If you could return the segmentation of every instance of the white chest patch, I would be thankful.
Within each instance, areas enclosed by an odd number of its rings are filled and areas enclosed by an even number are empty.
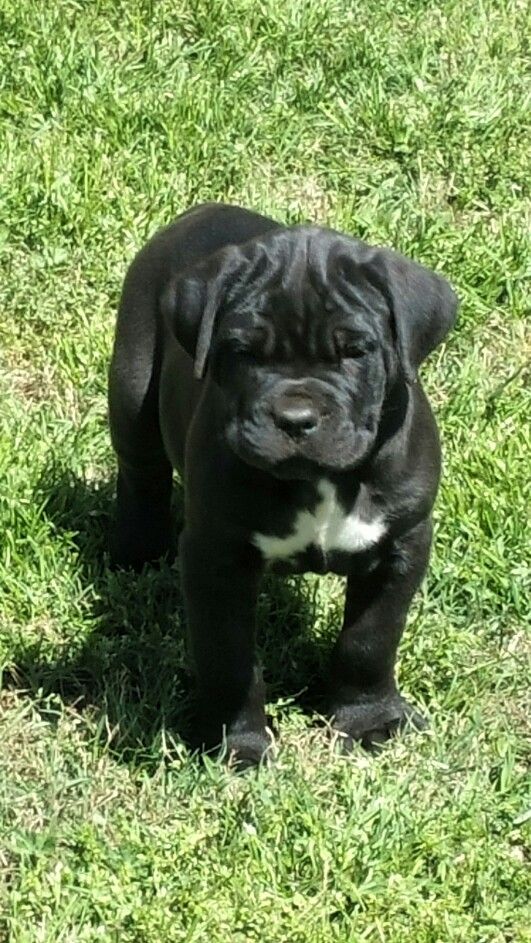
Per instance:
[[[370,520],[364,520],[355,512],[346,515],[339,503],[334,485],[326,480],[321,480],[317,486],[321,499],[313,511],[299,510],[294,522],[292,533],[284,537],[278,537],[255,533],[251,541],[259,548],[266,560],[274,560],[290,558],[302,552],[312,544],[316,545],[326,554],[336,551],[357,552],[364,550],[378,542],[384,534],[386,529],[383,517],[378,515]]]

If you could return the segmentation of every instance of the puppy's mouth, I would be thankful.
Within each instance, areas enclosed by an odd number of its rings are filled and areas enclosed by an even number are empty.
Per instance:
[[[370,452],[375,439],[375,429],[346,430],[340,439],[310,444],[302,444],[290,443],[289,447],[283,449],[267,448],[266,442],[254,439],[250,442],[241,429],[236,437],[229,436],[228,444],[237,457],[246,464],[281,480],[306,480],[313,481],[327,474],[336,474],[354,470],[360,466]]]

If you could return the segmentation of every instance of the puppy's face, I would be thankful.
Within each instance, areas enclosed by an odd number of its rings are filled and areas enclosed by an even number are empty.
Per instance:
[[[413,379],[418,363],[446,332],[455,314],[456,299],[445,280],[387,250],[372,249],[360,242],[328,230],[308,227],[275,230],[242,246],[230,246],[207,262],[201,271],[179,282],[175,307],[180,313],[175,329],[179,340],[195,357],[201,374],[208,355],[209,371],[220,392],[222,430],[229,447],[248,464],[283,478],[299,478],[355,468],[368,456],[375,443],[386,397],[398,377]]]
[[[272,276],[266,289],[259,292],[250,308],[248,297],[237,300],[225,311],[211,353],[211,371],[224,399],[224,432],[229,446],[244,461],[280,477],[307,477],[316,469],[338,471],[354,467],[365,458],[375,441],[393,359],[389,319],[376,292],[367,283],[357,299],[347,302],[313,277],[309,259],[300,257],[293,273],[285,268]]]

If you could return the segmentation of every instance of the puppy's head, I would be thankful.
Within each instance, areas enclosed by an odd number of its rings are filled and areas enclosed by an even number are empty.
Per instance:
[[[316,470],[341,471],[356,467],[366,458],[375,442],[387,393],[399,381],[414,383],[419,364],[444,337],[456,319],[457,298],[444,278],[389,250],[376,248],[329,230],[310,227],[274,230],[243,245],[226,247],[176,279],[165,296],[164,309],[178,340],[194,359],[198,378],[207,371],[222,395],[224,434],[230,447],[243,461],[280,477],[311,477]]]

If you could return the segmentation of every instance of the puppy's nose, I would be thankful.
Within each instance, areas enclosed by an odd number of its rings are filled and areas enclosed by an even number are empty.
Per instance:
[[[280,428],[292,435],[301,435],[309,433],[316,428],[319,422],[319,414],[316,408],[311,401],[305,398],[295,397],[290,397],[279,400],[273,404],[272,411],[275,423]]]

